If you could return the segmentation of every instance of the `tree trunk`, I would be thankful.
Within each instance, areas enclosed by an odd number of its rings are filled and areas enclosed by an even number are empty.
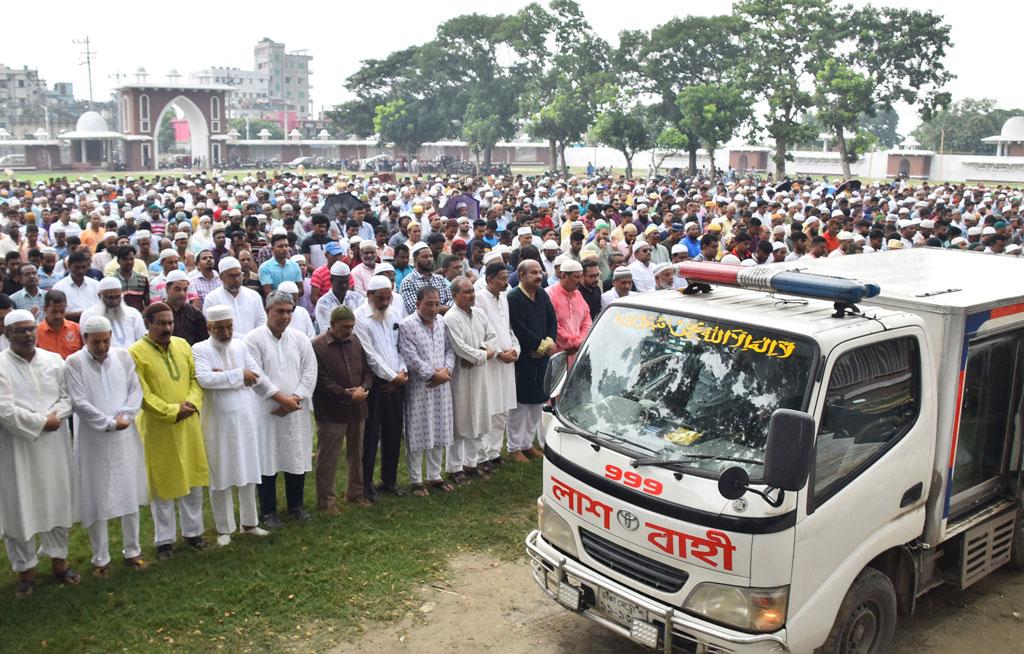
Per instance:
[[[688,166],[689,170],[689,175],[692,177],[697,175],[697,158],[699,147],[699,145],[695,139],[691,139],[687,147],[688,151],[689,162]]]
[[[775,165],[775,180],[780,181],[784,179],[786,175],[785,169],[786,159],[786,148],[787,144],[785,140],[776,136],[776,146],[773,158]]]
[[[558,167],[558,163],[556,151],[556,143],[554,139],[549,139],[548,143],[549,143],[550,170],[555,171]]]
[[[633,156],[628,153],[624,151],[623,153],[625,157],[626,161],[625,175],[627,179],[632,179],[633,175],[633,168],[632,164]]]
[[[560,164],[561,173],[564,177],[568,175],[568,167],[566,161],[565,155],[565,151],[567,146],[567,142],[563,142],[558,145],[559,162]]]
[[[717,172],[714,161],[715,147],[710,144],[707,148],[707,153],[710,161],[709,165],[709,169],[712,176],[714,176]]]
[[[848,157],[848,149],[842,127],[841,126],[835,129],[835,134],[838,144],[842,167],[844,181],[851,179],[851,172],[850,163]]]
[[[483,164],[485,168],[489,169],[491,167],[492,157],[492,147],[489,146],[485,148],[483,152],[484,156]]]

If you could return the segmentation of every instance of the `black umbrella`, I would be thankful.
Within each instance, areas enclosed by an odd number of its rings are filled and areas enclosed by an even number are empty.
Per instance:
[[[861,189],[862,183],[860,180],[853,179],[845,181],[836,188],[836,195],[845,191],[858,191]]]
[[[322,208],[322,213],[332,220],[336,219],[340,210],[343,209],[350,213],[356,208],[360,207],[363,203],[355,195],[350,192],[344,192],[330,195],[325,202]]]
[[[468,209],[467,216],[471,221],[475,221],[479,215],[479,201],[467,194],[463,193],[449,198],[445,205],[439,211],[440,215],[449,218],[453,218],[458,216],[457,205],[460,203],[464,203]]]

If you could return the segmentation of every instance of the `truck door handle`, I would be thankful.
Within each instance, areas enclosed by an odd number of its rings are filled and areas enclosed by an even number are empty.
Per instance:
[[[900,508],[903,508],[917,501],[921,497],[923,489],[923,482],[918,482],[918,483],[906,490],[903,495],[900,502]]]

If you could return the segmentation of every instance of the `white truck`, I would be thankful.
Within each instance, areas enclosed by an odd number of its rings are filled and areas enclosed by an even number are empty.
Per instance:
[[[624,636],[662,652],[886,652],[899,619],[913,614],[918,597],[941,584],[968,587],[1005,563],[1024,563],[1021,508],[1024,363],[1024,263],[1014,257],[922,248],[756,267],[683,263],[688,290],[622,297],[603,311],[569,371],[562,356],[553,357],[545,382],[556,400],[545,432],[544,491],[538,501],[539,526],[525,541],[536,581],[550,598]]]

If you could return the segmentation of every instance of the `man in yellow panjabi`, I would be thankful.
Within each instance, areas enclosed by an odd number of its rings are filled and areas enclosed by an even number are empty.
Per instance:
[[[203,392],[196,379],[192,350],[186,341],[173,335],[174,322],[172,310],[167,304],[159,302],[147,307],[144,313],[147,334],[128,348],[135,362],[143,394],[142,409],[136,422],[143,442],[149,483],[158,559],[171,559],[176,538],[175,499],[180,517],[182,535],[191,547],[198,550],[206,549],[207,544],[203,537],[203,488],[209,484],[208,463],[199,415]]]

